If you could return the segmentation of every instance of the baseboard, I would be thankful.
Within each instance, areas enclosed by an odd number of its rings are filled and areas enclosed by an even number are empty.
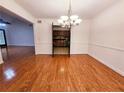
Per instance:
[[[104,61],[94,55],[90,54],[87,54],[101,62],[103,64],[110,68],[122,76],[124,76],[124,72],[119,69],[118,69],[113,66],[109,64],[105,64]]]
[[[9,45],[7,46],[11,46],[22,47],[34,47],[36,46],[32,46],[20,45]]]

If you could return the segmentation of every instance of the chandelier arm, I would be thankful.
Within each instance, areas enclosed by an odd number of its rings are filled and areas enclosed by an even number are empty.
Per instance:
[[[80,17],[76,15],[72,15],[72,2],[73,1],[69,0],[69,7],[68,11],[67,16],[61,16],[61,18],[57,21],[64,27],[71,28],[73,26],[80,24],[82,20],[78,18]]]

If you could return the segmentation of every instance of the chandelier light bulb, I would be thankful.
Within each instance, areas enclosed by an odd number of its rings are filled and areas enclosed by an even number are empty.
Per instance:
[[[74,15],[73,15],[69,18],[72,20],[77,20],[79,17],[80,16]]]
[[[5,27],[7,25],[3,23],[0,23],[1,28],[2,27]]]
[[[79,24],[83,21],[81,19],[77,19],[75,23]]]
[[[64,20],[62,21],[66,21],[70,18],[67,16],[61,16],[60,19]]]
[[[59,19],[58,18],[58,23],[61,24],[63,24],[63,20]]]
[[[79,25],[82,21],[79,17],[78,15],[72,15],[72,9],[71,4],[71,0],[68,1],[70,1],[69,6],[68,15],[66,16],[61,16],[59,20],[58,19],[58,23],[63,27],[66,27],[71,28],[71,26]]]

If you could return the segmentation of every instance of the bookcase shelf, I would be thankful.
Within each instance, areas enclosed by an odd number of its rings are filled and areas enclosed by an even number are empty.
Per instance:
[[[62,48],[65,50],[67,50],[67,53],[66,54],[70,55],[70,29],[68,28],[62,27],[58,25],[53,25],[52,23],[52,31],[53,37],[52,35],[53,39],[53,56],[55,53],[56,47],[58,51],[58,49],[62,50]],[[59,54],[58,52],[57,54]],[[66,48],[68,49],[65,49]],[[60,54],[61,54],[61,53],[60,52]]]

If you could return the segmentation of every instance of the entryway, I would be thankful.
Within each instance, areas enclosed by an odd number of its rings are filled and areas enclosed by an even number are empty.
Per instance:
[[[18,60],[20,60],[27,57],[35,55],[34,39],[33,24],[25,20],[9,11],[4,9],[3,8],[0,12],[0,46],[2,50],[2,56],[5,63],[8,62],[14,62]]]

